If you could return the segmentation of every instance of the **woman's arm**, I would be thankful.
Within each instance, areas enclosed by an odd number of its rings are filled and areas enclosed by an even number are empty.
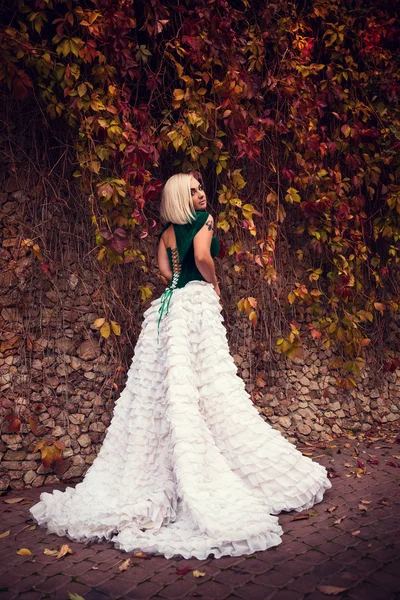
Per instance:
[[[213,217],[209,215],[205,224],[194,237],[194,255],[196,266],[206,281],[213,284],[215,290],[218,295],[220,294],[217,278],[216,276],[214,262],[210,252],[210,249],[213,232]]]
[[[172,271],[170,267],[168,256],[165,244],[163,239],[161,236],[160,241],[158,248],[158,264],[161,274],[165,277],[170,281],[172,280]]]

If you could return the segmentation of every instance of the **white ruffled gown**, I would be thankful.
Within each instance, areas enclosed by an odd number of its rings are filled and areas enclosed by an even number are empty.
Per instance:
[[[176,555],[199,558],[247,555],[280,544],[283,531],[276,515],[282,511],[302,511],[321,501],[325,491],[332,487],[326,468],[302,454],[280,432],[264,421],[251,401],[230,354],[218,297],[211,284],[203,281],[192,281],[185,286],[174,290],[168,314],[161,322],[158,340],[157,324],[160,298],[155,299],[146,311],[125,387],[115,404],[113,417],[98,455],[81,482],[63,491],[41,492],[40,501],[29,510],[35,521],[49,531],[79,541],[111,540],[117,548],[127,552],[139,551],[171,558]]]

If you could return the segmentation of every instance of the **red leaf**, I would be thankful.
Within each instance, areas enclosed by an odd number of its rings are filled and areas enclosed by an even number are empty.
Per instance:
[[[179,575],[184,575],[188,573],[191,569],[192,568],[187,566],[185,567],[176,569],[176,573]]]

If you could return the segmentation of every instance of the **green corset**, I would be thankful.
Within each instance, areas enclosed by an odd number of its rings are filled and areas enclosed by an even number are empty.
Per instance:
[[[194,253],[193,238],[204,225],[209,217],[209,213],[204,211],[196,211],[196,216],[193,222],[184,224],[173,224],[176,240],[176,244],[180,267],[179,275],[174,268],[173,253],[172,248],[167,248],[170,265],[173,275],[173,279],[162,295],[161,300],[159,324],[165,308],[167,314],[173,290],[174,289],[184,287],[189,281],[206,281],[198,269],[195,262]],[[210,253],[213,258],[217,255],[220,250],[220,243],[216,237],[212,236],[210,247]],[[159,237],[160,239],[162,234],[172,223],[168,222],[163,227]]]

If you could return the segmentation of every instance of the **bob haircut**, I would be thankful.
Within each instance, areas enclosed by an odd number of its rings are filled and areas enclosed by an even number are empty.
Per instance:
[[[164,221],[176,224],[184,224],[192,222],[195,217],[195,211],[191,194],[190,182],[192,173],[180,173],[172,176],[168,179],[164,186],[162,194],[160,210],[160,216]]]

